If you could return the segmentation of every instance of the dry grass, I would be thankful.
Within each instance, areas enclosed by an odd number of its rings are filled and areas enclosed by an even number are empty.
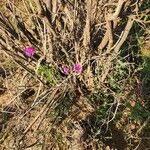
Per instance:
[[[146,69],[148,62],[147,54],[141,58],[140,49],[147,46],[147,42],[141,41],[141,38],[148,40],[149,26],[149,0],[144,1],[116,0],[111,1],[105,0],[98,1],[94,0],[83,0],[54,1],[56,0],[12,1],[7,0],[7,4],[4,0],[0,12],[0,49],[1,47],[0,58],[0,104],[1,108],[0,117],[0,149],[5,150],[13,149],[20,150],[24,149],[41,150],[53,149],[68,150],[82,150],[86,149],[99,150],[119,149],[117,150],[148,148],[149,144],[142,144],[148,141],[149,135],[144,139],[145,134],[149,132],[149,100],[143,91],[144,87],[148,90],[150,78]],[[35,48],[35,54],[31,57],[27,57],[24,53],[24,49],[29,46]],[[78,63],[82,66],[82,73],[77,73],[73,71],[73,65]],[[65,75],[62,71],[64,64],[70,68],[70,75]]]

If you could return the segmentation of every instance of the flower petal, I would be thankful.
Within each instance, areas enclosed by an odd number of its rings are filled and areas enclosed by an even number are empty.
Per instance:
[[[82,68],[81,64],[75,64],[74,67],[74,71],[76,71],[78,73],[82,72]]]
[[[26,47],[24,51],[26,56],[30,57],[34,55],[35,51],[33,47],[27,47],[27,49]]]
[[[66,67],[63,67],[63,73],[68,75],[70,71],[68,67],[64,66]]]

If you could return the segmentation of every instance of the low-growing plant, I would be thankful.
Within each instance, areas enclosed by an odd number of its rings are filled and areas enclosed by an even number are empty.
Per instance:
[[[131,111],[130,116],[129,114],[130,119],[137,121],[143,121],[147,120],[150,114],[148,110],[139,102],[137,102],[134,107],[130,106]]]
[[[38,74],[39,74],[43,77],[45,81],[53,86],[56,85],[58,81],[57,80],[55,70],[51,67],[50,67],[47,65],[40,65],[38,69]]]

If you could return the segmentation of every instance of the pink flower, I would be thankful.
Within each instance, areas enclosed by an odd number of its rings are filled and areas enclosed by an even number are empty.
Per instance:
[[[63,68],[63,72],[64,74],[68,75],[70,71],[68,67],[64,66]]]
[[[26,47],[24,51],[26,56],[31,57],[34,55],[35,51],[35,49],[31,47],[27,47],[27,49]]]
[[[75,63],[74,68],[73,70],[78,73],[81,73],[82,72],[82,68],[81,64],[76,64]]]

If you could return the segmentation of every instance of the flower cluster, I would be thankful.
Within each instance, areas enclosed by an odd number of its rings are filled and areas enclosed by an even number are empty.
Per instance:
[[[73,71],[75,71],[77,73],[81,73],[82,72],[82,68],[81,64],[78,63],[73,66]],[[61,69],[63,69],[63,73],[67,75],[71,72],[70,71],[69,67],[65,66]]]
[[[35,49],[31,47],[27,47],[27,49],[26,47],[24,51],[26,56],[31,57],[34,55],[35,51]]]
[[[73,70],[78,73],[81,73],[82,72],[82,68],[81,64],[77,63],[79,64],[75,64],[74,67],[74,69]]]
[[[35,49],[32,47],[28,47],[24,49],[24,52],[26,56],[31,57],[35,54]],[[73,71],[75,71],[77,73],[81,73],[82,72],[82,68],[81,64],[78,63],[73,66]],[[69,67],[65,66],[62,68],[64,74],[68,75],[70,72],[70,71]]]

